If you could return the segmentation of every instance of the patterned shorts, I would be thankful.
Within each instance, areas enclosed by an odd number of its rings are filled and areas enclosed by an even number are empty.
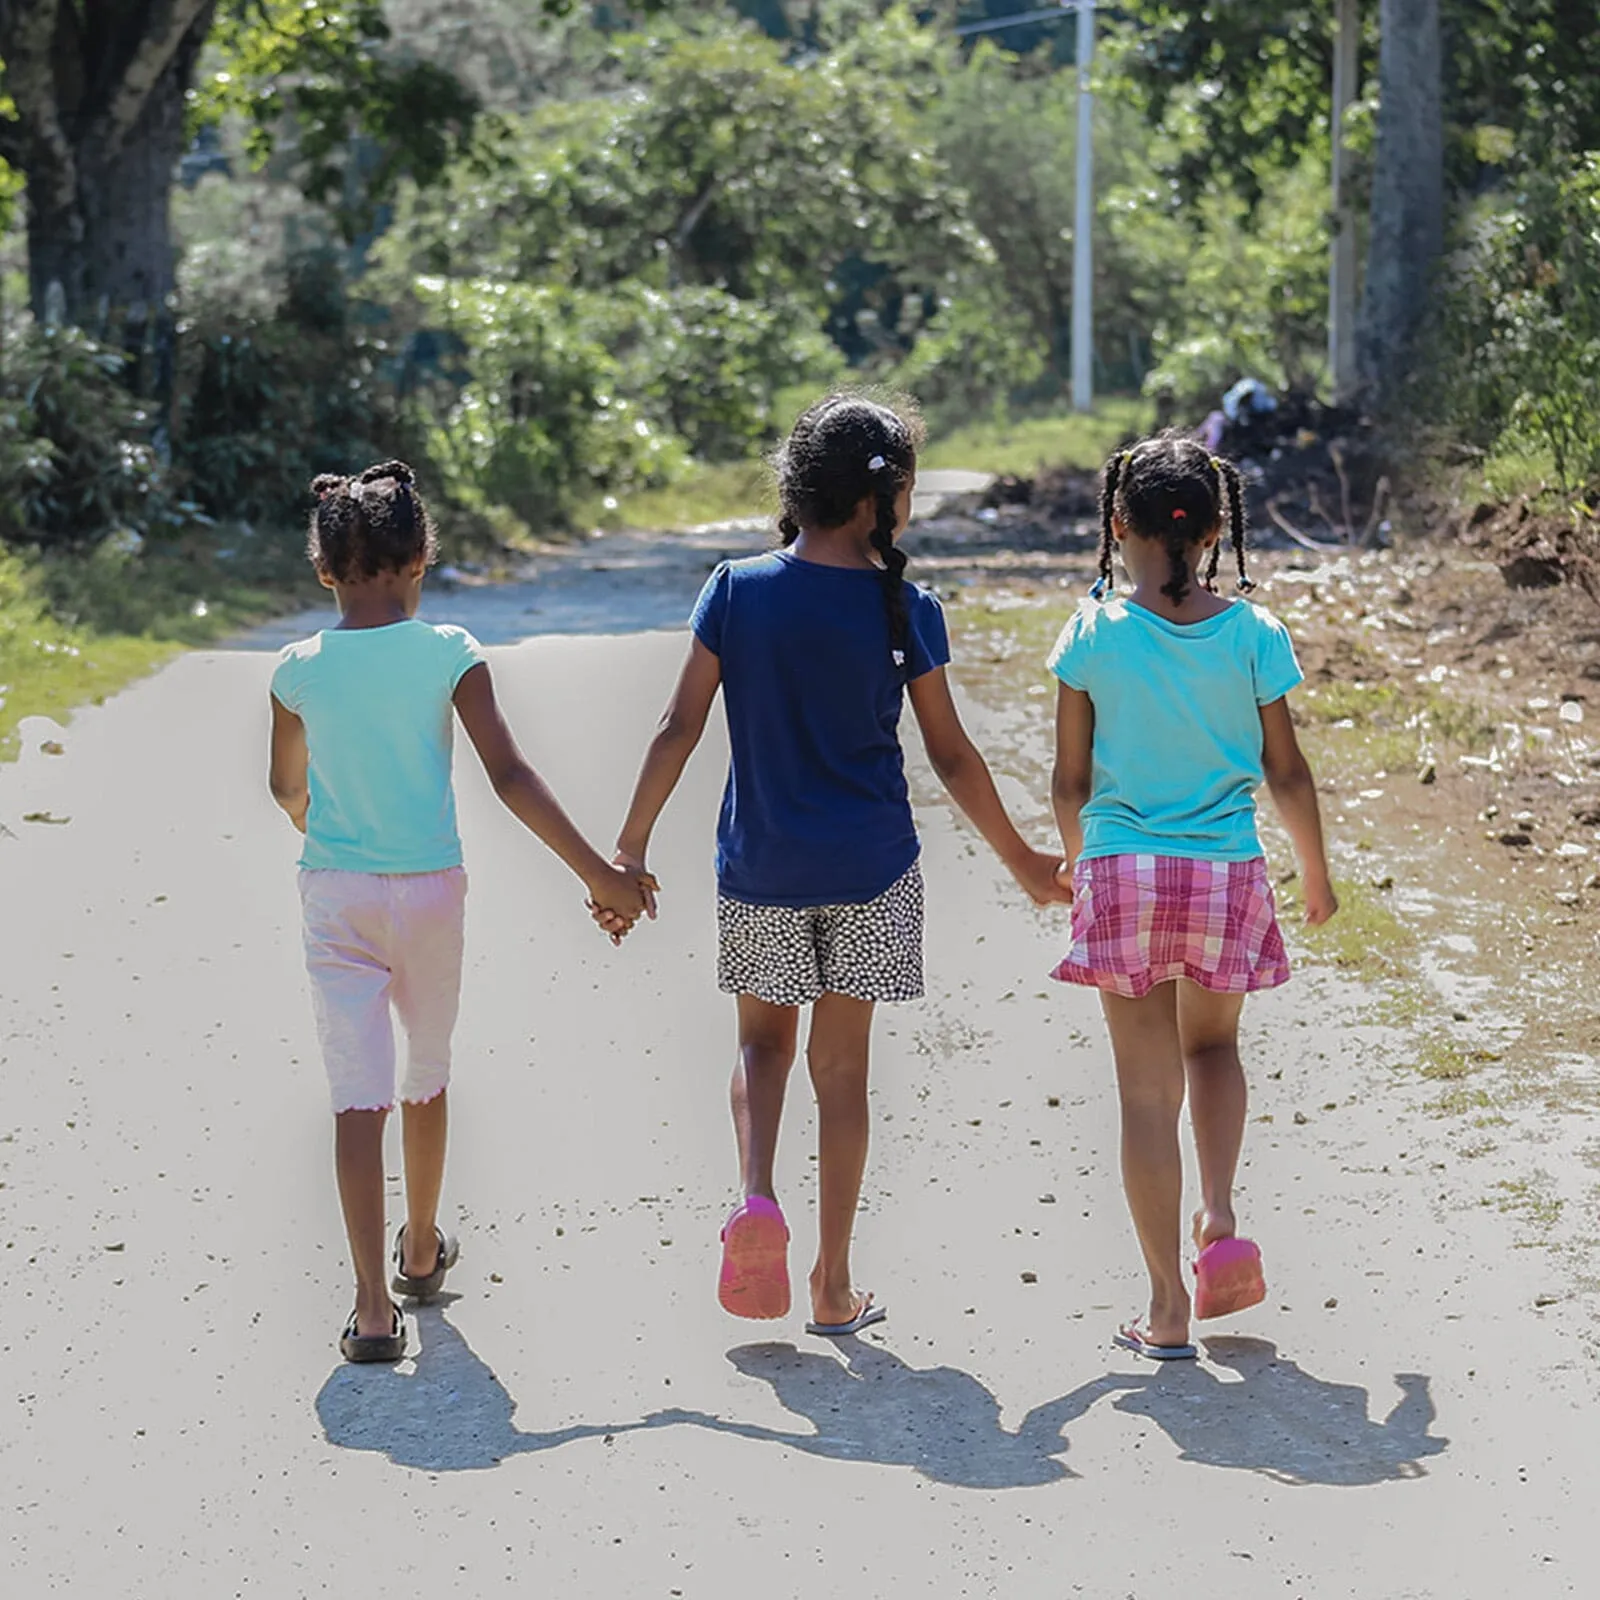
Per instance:
[[[717,982],[724,993],[748,994],[774,1005],[805,1005],[829,991],[876,1003],[920,999],[924,992],[922,945],[924,894],[920,865],[916,863],[885,892],[869,902],[808,907],[758,905],[718,896],[719,949]]]
[[[1137,1000],[1162,983],[1183,977],[1215,993],[1245,993],[1287,982],[1289,969],[1264,860],[1216,861],[1120,854],[1076,863],[1071,921],[1072,948],[1051,975],[1062,981],[1094,986]]]

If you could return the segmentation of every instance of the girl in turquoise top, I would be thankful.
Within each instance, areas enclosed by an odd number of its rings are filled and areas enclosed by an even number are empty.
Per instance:
[[[446,1149],[446,1095],[461,979],[465,883],[452,786],[452,732],[459,717],[500,800],[578,875],[617,939],[642,912],[645,897],[635,874],[608,864],[572,824],[536,772],[524,760],[497,706],[489,668],[476,642],[463,629],[428,625],[416,619],[424,574],[437,550],[433,526],[406,464],[390,461],[353,478],[319,477],[308,549],[319,579],[337,596],[340,623],[284,651],[272,680],[271,793],[304,838],[300,877],[307,965],[335,1117],[338,1185],[356,1278],[355,1304],[339,1344],[351,1361],[396,1361],[406,1352],[404,1320],[389,1293],[432,1300],[457,1257],[457,1245],[435,1225]],[[392,1010],[407,1033],[407,1061],[401,1084],[407,1219],[394,1238],[392,1282],[384,1275],[384,1126],[397,1094]]]
[[[1313,780],[1296,738],[1286,696],[1302,679],[1286,629],[1263,608],[1213,592],[1226,517],[1242,596],[1253,588],[1246,571],[1242,488],[1237,470],[1186,437],[1171,435],[1146,441],[1109,461],[1103,479],[1101,575],[1090,599],[1065,628],[1048,662],[1059,683],[1054,803],[1074,887],[1071,948],[1053,976],[1099,988],[1111,1039],[1120,1093],[1124,1185],[1151,1282],[1150,1312],[1121,1327],[1116,1342],[1156,1359],[1192,1358],[1191,1305],[1180,1264],[1182,1174],[1177,1122],[1188,1091],[1203,1201],[1193,1220],[1197,1317],[1218,1317],[1259,1302],[1266,1294],[1259,1249],[1237,1235],[1232,1189],[1245,1126],[1247,1093],[1236,1041],[1244,995],[1286,981],[1288,968],[1256,825],[1254,790],[1266,781],[1298,855],[1308,923],[1321,924],[1336,911]],[[1132,586],[1126,597],[1115,594],[1113,556],[1119,548]]]

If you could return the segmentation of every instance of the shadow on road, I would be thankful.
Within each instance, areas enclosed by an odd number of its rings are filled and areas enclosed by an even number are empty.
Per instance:
[[[603,1438],[669,1423],[672,1419],[650,1419],[612,1426],[582,1424],[543,1433],[522,1432],[514,1425],[515,1400],[442,1313],[455,1296],[442,1296],[438,1302],[414,1310],[422,1347],[414,1361],[395,1366],[339,1364],[317,1395],[316,1410],[329,1442],[343,1448],[381,1452],[396,1464],[432,1472],[491,1469],[509,1456],[550,1450],[584,1439]]]
[[[960,1487],[996,1489],[1037,1486],[1076,1476],[1059,1458],[1069,1449],[1060,1430],[1098,1396],[1089,1395],[1075,1412],[1071,1397],[1034,1410],[1013,1433],[1002,1426],[1000,1402],[976,1378],[955,1368],[913,1369],[890,1351],[857,1339],[842,1339],[827,1353],[800,1352],[787,1343],[741,1345],[728,1353],[739,1372],[769,1383],[786,1409],[810,1421],[815,1433],[790,1432],[687,1412],[665,1414],[683,1423],[742,1438],[775,1443],[822,1458],[911,1467],[932,1480]]]
[[[1277,1352],[1273,1343],[1255,1338],[1215,1337],[1203,1341],[1210,1364],[1174,1363],[1134,1375],[1112,1373],[1076,1392],[1088,1399],[1069,1408],[1079,1416],[1096,1400],[1110,1394],[1118,1411],[1147,1418],[1171,1437],[1186,1461],[1258,1473],[1285,1484],[1362,1486],[1426,1476],[1422,1461],[1447,1449],[1449,1441],[1429,1434],[1436,1414],[1425,1375],[1396,1374],[1401,1397],[1382,1421],[1369,1420],[1367,1390],[1317,1379]],[[1218,1378],[1212,1366],[1232,1369],[1237,1380]]]
[[[1425,1375],[1397,1374],[1401,1397],[1383,1420],[1369,1421],[1365,1389],[1316,1379],[1263,1340],[1221,1337],[1205,1341],[1210,1365],[1182,1363],[1105,1375],[1029,1412],[1014,1432],[1002,1426],[999,1400],[974,1376],[949,1366],[918,1370],[878,1345],[848,1338],[826,1352],[802,1352],[787,1343],[744,1344],[728,1352],[739,1372],[767,1383],[785,1409],[809,1422],[812,1431],[789,1431],[688,1410],[667,1410],[621,1425],[578,1424],[547,1432],[522,1432],[514,1423],[516,1402],[443,1314],[446,1298],[415,1312],[422,1347],[415,1360],[396,1367],[340,1364],[317,1394],[316,1409],[328,1441],[343,1448],[381,1452],[397,1465],[435,1472],[492,1469],[506,1458],[645,1429],[683,1426],[780,1446],[827,1459],[909,1467],[939,1483],[974,1489],[1032,1488],[1079,1476],[1061,1459],[1070,1449],[1062,1431],[1107,1396],[1118,1411],[1148,1419],[1174,1440],[1184,1461],[1259,1473],[1282,1483],[1357,1486],[1422,1477],[1424,1459],[1444,1451],[1450,1441],[1429,1434],[1435,1412]],[[1229,1368],[1237,1377],[1223,1380],[1212,1367]]]
[[[1132,1374],[1109,1374],[1029,1412],[1014,1433],[1001,1426],[998,1400],[973,1376],[949,1367],[916,1370],[886,1350],[854,1340],[841,1341],[837,1354],[803,1353],[786,1344],[746,1345],[731,1350],[729,1360],[743,1373],[769,1383],[785,1408],[810,1422],[815,1432],[801,1434],[687,1412],[659,1417],[825,1457],[911,1467],[933,1480],[956,1486],[993,1489],[1037,1486],[1077,1475],[1060,1459],[1069,1447],[1061,1432],[1107,1395],[1121,1412],[1146,1417],[1170,1436],[1186,1461],[1260,1473],[1284,1484],[1370,1485],[1425,1476],[1422,1460],[1443,1451],[1450,1441],[1429,1435],[1435,1412],[1425,1375],[1397,1375],[1402,1397],[1382,1422],[1369,1421],[1365,1389],[1315,1379],[1263,1340],[1221,1337],[1205,1341],[1210,1362],[1238,1374],[1225,1381],[1205,1364],[1175,1363]]]

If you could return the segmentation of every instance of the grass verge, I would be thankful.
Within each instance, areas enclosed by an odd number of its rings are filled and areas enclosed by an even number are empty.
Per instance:
[[[1059,413],[1013,419],[993,419],[972,423],[931,441],[919,463],[928,468],[957,468],[999,474],[1032,475],[1045,466],[1097,469],[1125,438],[1150,430],[1154,409],[1144,400],[1109,397],[1088,413]]]
[[[89,555],[43,557],[0,549],[0,761],[13,759],[18,751],[17,725],[26,717],[40,715],[64,722],[75,706],[100,702],[186,648],[203,645],[310,599],[311,590],[301,562],[273,549],[245,553],[235,574],[215,552],[188,550],[129,556],[104,547]]]

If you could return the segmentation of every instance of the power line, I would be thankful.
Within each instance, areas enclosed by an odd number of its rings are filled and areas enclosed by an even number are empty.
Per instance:
[[[1059,19],[1078,8],[1079,0],[1059,0],[1056,5],[1019,13],[1004,17],[960,25],[952,29],[955,36],[968,36],[1001,30],[1030,23]]]

